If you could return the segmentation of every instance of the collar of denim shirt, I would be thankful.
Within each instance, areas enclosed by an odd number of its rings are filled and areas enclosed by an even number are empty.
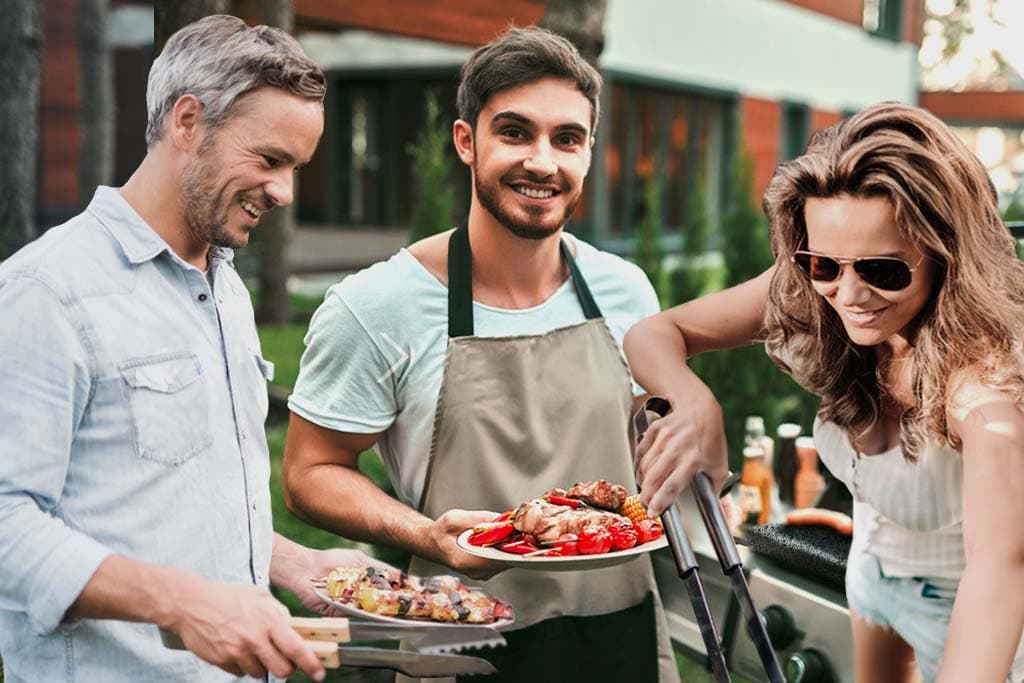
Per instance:
[[[134,209],[122,196],[119,188],[100,186],[96,191],[88,207],[87,211],[98,219],[107,229],[118,244],[129,263],[137,265],[153,260],[163,252],[167,252],[174,261],[185,267],[193,267],[178,257],[163,239]],[[214,269],[222,263],[233,262],[234,250],[225,247],[213,246],[210,252],[210,266]]]

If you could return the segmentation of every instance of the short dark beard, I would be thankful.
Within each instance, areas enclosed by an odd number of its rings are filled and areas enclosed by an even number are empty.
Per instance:
[[[493,185],[483,185],[475,160],[474,161],[474,184],[477,197],[483,207],[504,227],[518,237],[533,240],[541,240],[551,236],[563,227],[572,215],[579,201],[579,196],[568,204],[558,225],[554,228],[538,225],[528,219],[524,221],[518,219],[503,207],[500,200],[500,191],[502,186],[507,184],[518,176],[507,174],[503,176]],[[538,207],[529,207],[539,215],[544,212]]]
[[[204,140],[199,149],[195,160],[186,168],[181,181],[181,189],[186,226],[196,239],[215,246],[236,249],[246,246],[248,239],[239,239],[232,236],[225,228],[233,199],[228,200],[218,194],[215,182],[217,175],[215,146],[211,140]]]

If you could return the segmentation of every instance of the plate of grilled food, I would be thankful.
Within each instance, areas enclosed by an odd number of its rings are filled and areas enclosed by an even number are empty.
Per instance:
[[[514,614],[510,605],[462,583],[458,577],[449,575],[418,577],[396,570],[371,567],[339,567],[324,577],[314,581],[314,590],[320,599],[350,617],[393,623],[406,623],[410,621],[429,622],[439,626],[486,625],[501,628],[514,623]]]
[[[576,484],[568,489],[555,488],[504,513],[492,521],[466,530],[457,539],[458,546],[467,553],[518,567],[546,570],[575,570],[600,568],[620,564],[667,545],[660,521],[649,519],[638,496],[630,496],[623,486],[600,480]]]

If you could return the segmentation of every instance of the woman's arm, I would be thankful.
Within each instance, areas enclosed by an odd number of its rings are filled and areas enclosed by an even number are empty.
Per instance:
[[[1024,533],[1018,524],[1024,517],[1024,412],[1002,393],[975,383],[962,385],[949,411],[949,423],[952,431],[961,437],[964,469],[963,504],[963,527],[967,564],[957,593],[938,681],[942,683],[965,681],[1002,683],[1010,669],[1024,626]]]
[[[761,331],[773,268],[751,280],[731,288],[701,297],[640,321],[625,336],[623,346],[632,372],[638,383],[651,393],[663,396],[673,405],[673,413],[652,425],[637,449],[637,468],[643,499],[652,517],[658,516],[675,500],[697,471],[705,471],[719,487],[727,476],[727,455],[720,405],[708,388],[686,365],[687,359],[707,351],[737,347],[753,343]]]

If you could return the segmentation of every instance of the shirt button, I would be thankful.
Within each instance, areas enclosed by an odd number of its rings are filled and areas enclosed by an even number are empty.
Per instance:
[[[198,295],[198,300],[201,302],[205,302],[208,298],[206,294],[202,293]]]

